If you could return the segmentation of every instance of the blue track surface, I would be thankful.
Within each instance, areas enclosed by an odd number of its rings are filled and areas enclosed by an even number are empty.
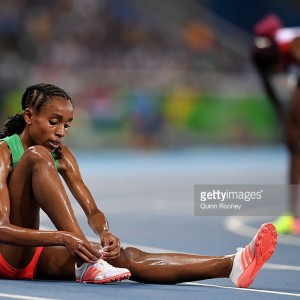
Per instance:
[[[92,192],[99,206],[107,214],[112,232],[120,238],[125,245],[140,245],[147,250],[158,251],[162,249],[202,254],[219,255],[234,253],[237,246],[243,246],[248,243],[252,234],[267,218],[198,217],[194,216],[193,203],[194,184],[244,184],[266,184],[270,183],[279,184],[286,182],[287,167],[287,157],[283,148],[229,149],[181,149],[165,152],[125,152],[77,153],[79,163],[87,185]],[[124,300],[129,299],[231,299],[288,299],[300,297],[300,262],[299,257],[300,237],[280,237],[277,249],[269,263],[259,274],[250,290],[236,289],[229,279],[207,280],[190,284],[170,285],[148,285],[128,281],[106,285],[85,285],[72,282],[42,281],[14,281],[0,280],[0,299],[84,299],[115,299],[120,297]],[[86,236],[95,237],[88,227],[81,209],[74,202],[74,208]],[[52,228],[50,222],[43,214],[42,219],[43,226]],[[238,226],[239,230],[233,230]]]

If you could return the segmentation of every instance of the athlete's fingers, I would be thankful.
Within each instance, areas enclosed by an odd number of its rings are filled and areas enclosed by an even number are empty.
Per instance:
[[[74,234],[66,233],[68,234],[64,234],[64,241],[65,245],[72,255],[76,255],[88,262],[94,262],[100,259],[101,257],[101,253],[89,243],[90,242],[83,237],[77,236]]]
[[[116,251],[120,252],[120,244],[119,242],[115,244],[110,244],[110,245],[103,248],[103,251],[107,253],[113,252]]]
[[[98,253],[100,252],[96,250],[96,253],[94,248],[87,249],[85,244],[78,249],[78,254],[79,252],[80,256],[85,258],[85,261],[92,263],[94,263],[99,260],[100,257],[101,259],[101,253]],[[92,254],[95,253],[96,255]]]
[[[99,253],[99,256],[96,256],[91,253],[85,249],[80,252],[82,253],[87,257],[88,257],[89,260],[93,262],[97,262],[101,257],[101,253]]]
[[[85,262],[93,264],[97,262],[99,259],[93,260],[88,258],[90,257],[86,256],[83,252],[78,251],[77,253],[75,252],[79,258],[80,258]]]
[[[103,251],[102,254],[102,258],[105,259],[114,259],[119,257],[120,255],[120,251],[117,249],[114,251],[107,252]]]
[[[101,256],[101,252],[100,254],[99,248],[98,250],[95,246],[94,248],[90,243],[86,243],[88,244],[85,244],[86,250],[90,252],[93,257],[94,255],[95,259],[99,259]]]
[[[119,243],[119,239],[110,233],[110,232],[107,231],[105,232],[101,235],[101,240],[103,248],[104,247],[108,247],[108,246],[116,244],[117,246]]]
[[[90,263],[94,263],[98,261],[99,259],[99,258],[95,256],[87,250],[84,246],[80,245],[79,246],[74,248],[75,247],[67,247],[72,256],[76,256],[80,258],[84,261]]]
[[[112,252],[105,254],[106,253],[101,254],[103,255],[102,258],[106,260],[107,259],[115,259],[119,257],[120,256],[120,252]]]
[[[102,254],[102,258],[107,259],[112,259],[116,258],[120,256],[120,252],[121,248],[120,243],[112,245],[111,245],[107,247],[103,248]]]

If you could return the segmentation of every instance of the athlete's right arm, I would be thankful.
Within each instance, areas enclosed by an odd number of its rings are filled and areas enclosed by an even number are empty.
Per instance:
[[[92,263],[96,261],[100,255],[98,251],[83,237],[66,231],[44,231],[25,228],[14,225],[10,223],[9,214],[10,216],[10,200],[9,191],[7,183],[11,170],[11,155],[6,143],[1,141],[0,142],[0,243],[9,245],[20,246],[65,246],[73,256],[77,256],[87,262]]]

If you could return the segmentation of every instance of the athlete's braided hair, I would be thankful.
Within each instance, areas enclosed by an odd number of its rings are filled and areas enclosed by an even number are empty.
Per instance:
[[[33,108],[39,111],[43,105],[51,99],[51,97],[57,96],[65,99],[71,101],[70,97],[65,91],[58,87],[50,84],[41,83],[27,87],[23,95],[21,100],[21,104],[23,111],[27,108]],[[20,134],[24,129],[26,124],[25,122],[23,112],[22,114],[18,113],[8,118],[8,119],[0,133],[0,138],[3,138],[15,134]],[[55,151],[55,156],[57,159],[62,158],[61,148],[57,148]]]

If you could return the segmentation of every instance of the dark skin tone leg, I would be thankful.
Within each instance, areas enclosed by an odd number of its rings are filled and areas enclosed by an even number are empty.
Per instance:
[[[11,205],[10,218],[12,223],[19,226],[38,230],[39,222],[39,209],[42,208],[50,218],[58,230],[70,231],[79,235],[83,235],[76,219],[65,191],[57,172],[53,167],[49,167],[53,162],[51,156],[45,152],[40,158],[34,157],[34,160],[26,151],[10,178],[9,187],[18,186],[18,189],[10,188]],[[133,280],[151,283],[172,283],[221,277],[228,277],[232,268],[233,256],[221,257],[202,256],[185,254],[149,254],[132,247],[122,249],[119,258],[107,261],[115,266],[128,268],[131,272]],[[49,246],[42,251],[37,267],[37,278],[64,280],[75,280],[74,271],[75,258],[65,247]],[[7,245],[1,245],[1,252],[5,259],[15,268],[22,268],[28,264],[34,253],[36,247],[18,247]]]
[[[290,193],[290,206],[289,208],[293,215],[298,216],[297,210],[298,208],[298,193],[299,195],[298,187],[300,176],[300,122],[299,118],[300,108],[300,89],[298,86],[293,92],[291,98],[290,106],[286,116],[289,121],[287,124],[286,135],[286,141],[287,147],[289,151],[290,164],[289,171],[289,183],[292,185]]]
[[[32,151],[26,151],[19,163],[13,172],[9,180],[10,204],[10,220],[12,224],[22,227],[33,229],[39,229],[39,217],[40,207],[44,210],[58,230],[62,230],[74,233],[83,237],[83,234],[77,221],[63,185],[54,166],[54,162],[48,150],[44,148],[40,148],[38,154],[32,154]],[[0,249],[1,253],[10,265],[16,268],[22,268],[28,264],[32,257],[35,251],[35,247],[19,247],[1,244]],[[77,259],[77,263],[81,263],[81,259]]]
[[[290,206],[289,208],[293,215],[298,216],[297,210],[298,208],[298,193],[299,195],[298,186],[300,174],[300,152],[296,151],[297,152],[290,153],[290,175],[289,173],[290,179],[291,188],[290,191]]]
[[[107,261],[112,265],[118,267],[124,267],[129,269],[132,274],[131,279],[139,282],[148,283],[173,284],[188,281],[193,281],[214,278],[225,277],[229,277],[232,268],[233,256],[221,256],[217,257],[186,254],[164,253],[147,253],[132,247],[121,249],[120,257],[116,259]],[[37,266],[37,278],[46,279],[74,280],[74,259],[64,247],[46,247],[43,251]]]
[[[289,179],[288,183],[293,186],[290,191],[288,207],[292,215],[297,216],[298,196],[299,192],[297,186],[299,184],[300,174],[300,111],[300,87],[298,86],[293,90],[288,107],[284,107],[276,92],[276,91],[271,82],[272,71],[271,74],[261,66],[257,65],[259,73],[261,77],[263,85],[270,101],[276,113],[279,120],[283,126],[284,132],[284,141],[289,153]],[[274,70],[278,68],[274,66]]]

